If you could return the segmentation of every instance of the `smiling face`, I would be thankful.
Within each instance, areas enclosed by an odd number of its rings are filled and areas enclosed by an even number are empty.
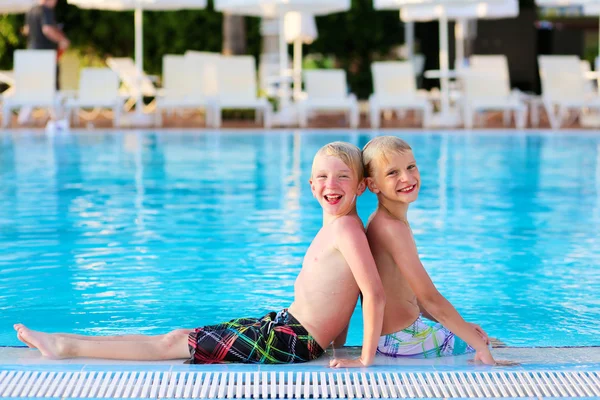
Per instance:
[[[319,202],[325,213],[332,216],[341,216],[349,214],[355,210],[356,198],[366,189],[364,180],[359,180],[356,172],[339,158],[334,156],[324,155],[317,155],[314,160],[310,182],[312,194]]]
[[[417,199],[421,183],[419,171],[412,151],[407,150],[402,152],[396,151],[392,152],[385,156],[381,156],[374,162],[371,176],[367,179],[367,183],[371,191],[379,196],[382,196],[391,201],[409,204],[413,202]]]

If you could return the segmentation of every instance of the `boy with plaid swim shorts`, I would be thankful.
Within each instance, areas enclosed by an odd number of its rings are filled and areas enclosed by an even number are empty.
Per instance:
[[[345,343],[349,321],[361,292],[364,327],[362,356],[354,360],[334,359],[329,363],[333,367],[363,367],[373,363],[382,326],[385,298],[380,278],[368,244],[363,225],[356,211],[356,198],[365,191],[364,173],[360,149],[348,143],[335,142],[322,147],[314,157],[310,180],[311,192],[322,207],[323,225],[309,247],[294,286],[294,301],[288,308],[276,313],[270,313],[259,319],[238,319],[222,324],[193,329],[178,329],[163,335],[88,336],[68,334],[50,334],[32,330],[21,324],[14,325],[18,338],[30,347],[39,349],[43,356],[54,358],[84,357],[142,361],[189,358],[191,363],[217,363],[230,362],[253,363],[293,363],[309,361],[320,356],[329,345],[340,346]]]

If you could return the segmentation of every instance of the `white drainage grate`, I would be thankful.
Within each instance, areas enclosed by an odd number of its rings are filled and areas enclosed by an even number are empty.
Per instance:
[[[479,372],[400,373],[380,372],[365,373],[347,372],[148,372],[133,371],[72,372],[0,371],[0,397],[91,398],[149,398],[160,399],[183,398],[361,398],[414,398],[537,397],[587,397],[600,396],[600,372],[561,372],[555,371],[533,372]]]

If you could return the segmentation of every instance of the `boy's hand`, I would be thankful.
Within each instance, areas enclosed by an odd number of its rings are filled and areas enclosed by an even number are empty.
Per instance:
[[[518,362],[506,360],[494,360],[488,350],[489,356],[487,359],[485,354],[482,354],[485,352],[477,352],[473,361],[471,362],[474,363],[481,362],[488,365],[501,366],[518,366],[522,365]],[[489,360],[491,360],[491,364],[490,362]]]
[[[474,323],[469,323],[476,331],[485,342],[487,346],[488,345],[490,344],[490,340],[489,337],[485,331],[478,325]]]
[[[496,365],[496,363],[489,349],[486,348],[476,352],[474,359],[474,361],[478,361],[484,364],[489,365]]]
[[[357,368],[366,367],[369,366],[362,362],[361,358],[353,359],[339,359],[335,358],[330,361],[330,367],[333,368]]]

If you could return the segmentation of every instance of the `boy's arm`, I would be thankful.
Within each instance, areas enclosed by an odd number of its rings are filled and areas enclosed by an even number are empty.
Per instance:
[[[478,325],[474,323],[466,322],[470,325],[475,329],[480,336],[486,343],[488,345],[490,344],[490,340],[489,337],[485,331]],[[440,322],[424,308],[422,304],[418,301],[419,308],[422,315],[424,317],[434,322]]]
[[[349,328],[349,323],[342,332],[338,335],[333,342],[333,347],[335,348],[339,348],[343,347],[346,342],[348,330]]]
[[[421,302],[417,299],[418,304],[420,311],[421,314],[426,318],[434,322],[438,322],[433,315],[430,314],[425,308]]]
[[[470,345],[478,352],[478,359],[487,364],[494,364],[495,362],[487,346],[486,342],[474,328],[464,320],[452,305],[438,291],[420,261],[415,243],[409,228],[404,224],[392,222],[388,222],[383,228],[382,236],[384,248],[391,254],[396,264],[411,287],[418,299],[419,305],[426,309],[433,318]]]
[[[336,230],[337,246],[348,264],[363,296],[363,301],[362,305],[364,326],[362,352],[360,358],[356,360],[335,359],[330,362],[330,366],[338,368],[347,367],[359,367],[368,366],[373,363],[382,328],[385,303],[385,294],[362,224],[353,218],[344,218],[336,221]]]

